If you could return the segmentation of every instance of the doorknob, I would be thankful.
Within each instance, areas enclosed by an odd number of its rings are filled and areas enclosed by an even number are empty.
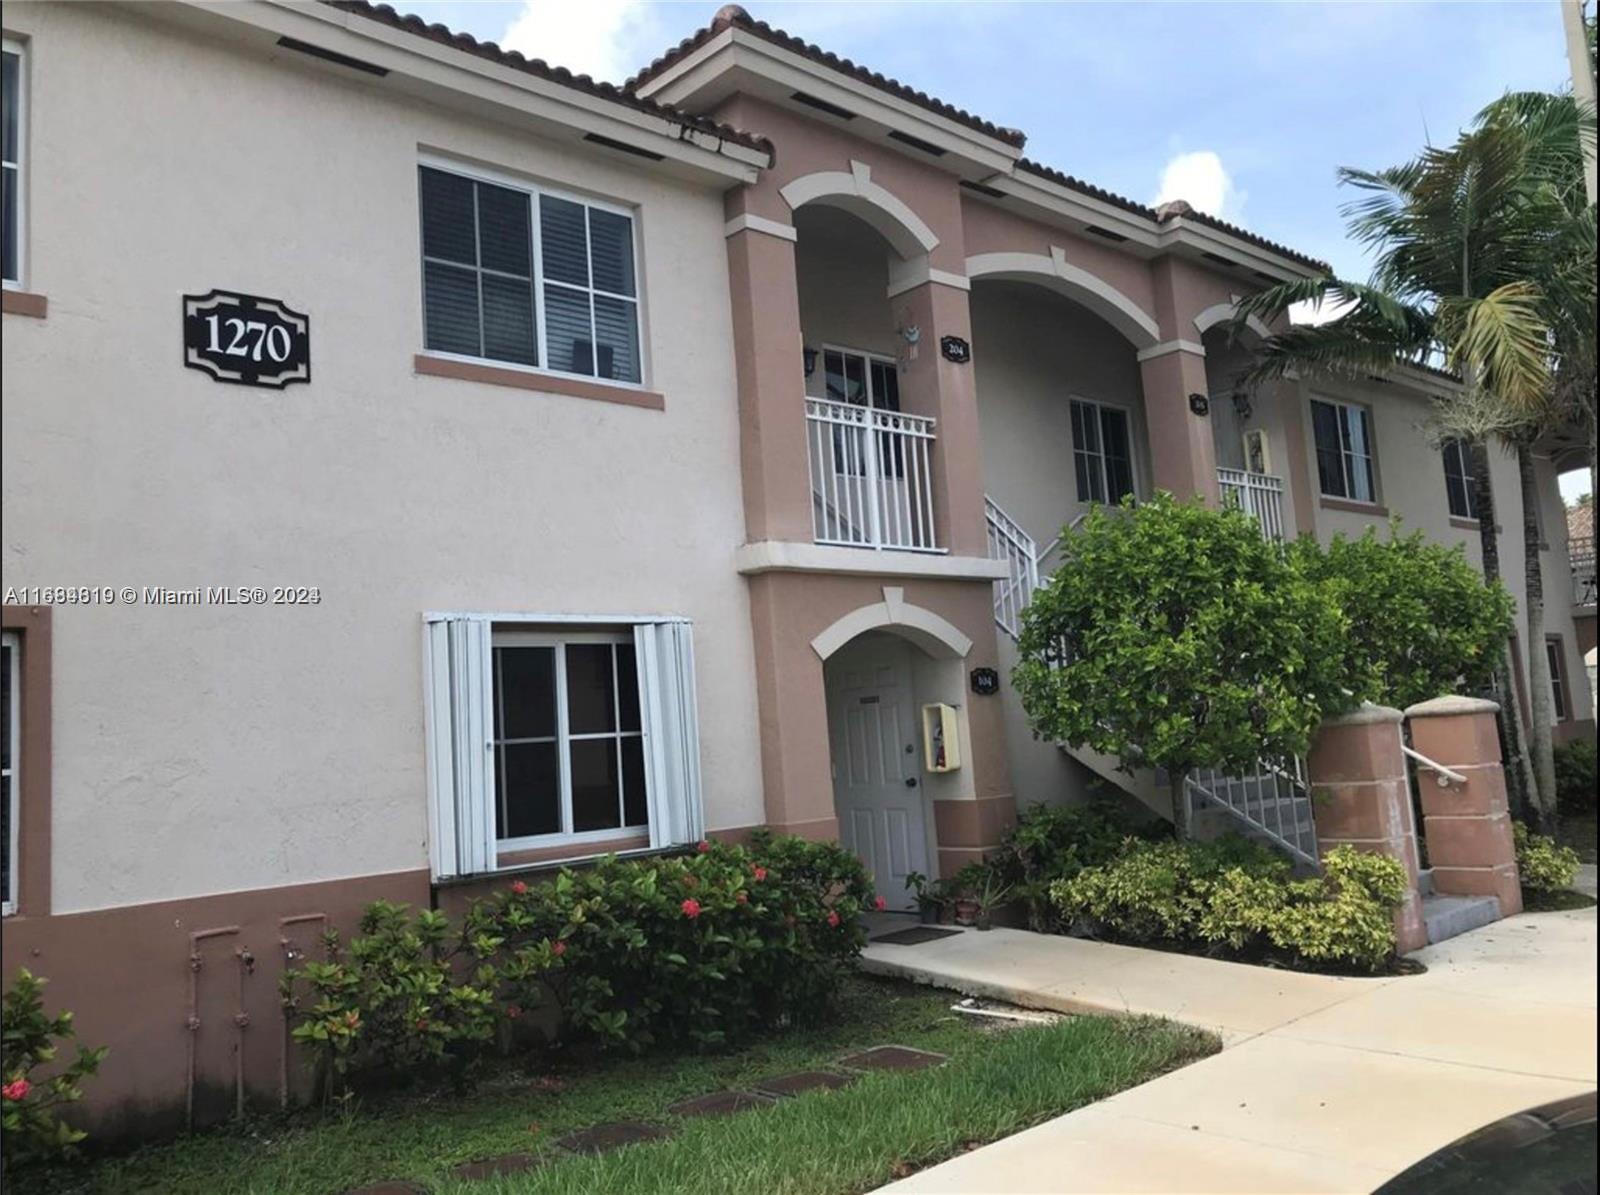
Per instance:
[[[907,788],[914,788],[918,786],[918,780],[914,777],[907,777],[904,783]]]

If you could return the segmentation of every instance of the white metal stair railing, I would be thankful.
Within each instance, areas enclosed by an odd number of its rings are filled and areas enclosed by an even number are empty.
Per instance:
[[[1285,528],[1283,513],[1283,480],[1276,476],[1219,467],[1217,477],[1221,499],[1225,503],[1233,503],[1256,520],[1267,539],[1283,540]]]
[[[985,509],[989,558],[1006,562],[1009,567],[1009,577],[994,582],[994,617],[997,626],[1015,641],[1020,635],[1022,614],[1039,585],[1038,554],[1033,538],[989,497],[985,495]]]
[[[936,419],[810,397],[805,400],[815,543],[832,545],[930,552],[940,552],[935,529],[932,494],[931,452],[936,433]]]
[[[1196,801],[1219,808],[1260,833],[1302,863],[1312,867],[1320,867],[1311,797],[1302,760],[1294,759],[1286,769],[1263,759],[1254,774],[1228,777],[1215,769],[1199,769],[1186,779],[1185,794],[1191,813],[1197,808]]]

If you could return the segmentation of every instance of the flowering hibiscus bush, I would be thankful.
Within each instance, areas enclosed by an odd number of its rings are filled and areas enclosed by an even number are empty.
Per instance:
[[[336,1094],[357,1077],[376,1073],[403,1078],[454,1073],[458,1075],[492,1042],[496,1028],[494,968],[487,961],[499,943],[480,936],[463,936],[452,942],[448,917],[428,909],[414,914],[405,905],[379,900],[365,909],[358,934],[344,947],[335,931],[323,936],[329,959],[284,972],[280,991],[293,1024],[292,1036],[311,1049],[325,1098]],[[464,982],[462,970],[473,972]]]
[[[495,944],[501,1000],[521,1008],[552,999],[561,1014],[562,1032],[639,1049],[667,1040],[714,1045],[764,1028],[819,1016],[864,943],[857,915],[876,902],[861,862],[839,845],[759,833],[748,848],[703,842],[691,855],[627,860],[608,858],[584,870],[564,870],[548,882],[510,887],[472,907],[467,919],[467,937]]]
[[[71,1011],[49,1016],[43,1010],[42,991],[47,981],[22,968],[3,998],[3,1056],[0,1060],[4,1080],[0,1087],[0,1154],[8,1175],[15,1166],[38,1160],[71,1156],[86,1134],[60,1119],[59,1109],[82,1098],[81,1080],[94,1074],[108,1051],[104,1048],[87,1048],[78,1043],[76,1058],[45,1078],[34,1072],[55,1062],[59,1047],[75,1037]]]

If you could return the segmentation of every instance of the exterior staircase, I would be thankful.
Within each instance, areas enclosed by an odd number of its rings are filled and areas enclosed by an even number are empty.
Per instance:
[[[1431,868],[1419,871],[1419,889],[1427,937],[1430,944],[1436,944],[1499,920],[1501,916],[1499,900],[1493,896],[1445,896],[1435,893]]]
[[[1320,869],[1310,795],[1304,779],[1303,763],[1297,760],[1281,766],[1264,760],[1251,775],[1227,776],[1214,770],[1202,770],[1187,779],[1185,798],[1189,803],[1191,828],[1199,838],[1212,837],[1229,830],[1262,840],[1284,851],[1304,871]],[[1040,584],[1040,561],[1051,549],[1041,552],[1032,537],[991,498],[984,498],[990,557],[1009,564],[1008,578],[994,582],[994,615],[997,628],[1015,645],[1021,633],[1022,615]],[[1098,776],[1126,792],[1165,818],[1172,819],[1170,788],[1164,774],[1151,768],[1130,773],[1121,769],[1114,757],[1060,743],[1061,749]]]

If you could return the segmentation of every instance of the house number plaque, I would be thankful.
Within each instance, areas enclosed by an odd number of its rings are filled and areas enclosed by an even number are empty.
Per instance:
[[[281,389],[293,383],[310,381],[309,317],[291,309],[280,300],[215,289],[203,295],[183,295],[183,330],[184,366],[202,371],[221,383]]]
[[[941,337],[940,343],[941,353],[946,359],[956,363],[967,363],[971,357],[971,351],[969,343],[965,339],[952,335]]]
[[[999,691],[1000,683],[998,671],[988,667],[980,667],[972,670],[970,676],[970,683],[973,692],[978,695],[993,695]]]

